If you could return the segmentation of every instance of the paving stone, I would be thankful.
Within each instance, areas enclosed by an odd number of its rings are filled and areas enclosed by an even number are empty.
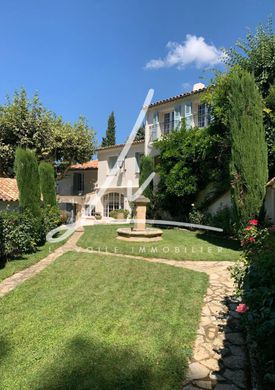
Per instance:
[[[205,381],[197,380],[199,381],[194,381],[194,384],[200,389],[212,389],[212,385],[211,381]]]
[[[202,347],[195,348],[193,355],[194,359],[198,361],[199,361],[210,358],[210,352],[208,352],[205,348],[201,346]]]
[[[202,379],[207,377],[209,373],[209,369],[208,369],[204,366],[201,364],[197,362],[190,363],[187,375],[187,379],[190,380],[195,380]]]
[[[218,371],[220,368],[219,364],[217,359],[209,358],[211,359],[202,360],[201,363],[202,364],[206,366],[208,368],[213,371]]]

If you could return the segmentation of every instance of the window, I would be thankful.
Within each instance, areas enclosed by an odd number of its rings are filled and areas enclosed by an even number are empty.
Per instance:
[[[165,113],[164,116],[164,129],[163,127],[164,134],[167,134],[174,129],[174,110],[173,112]]]
[[[108,162],[109,170],[112,170],[114,167],[116,163],[117,159],[117,157],[115,156],[111,156],[110,158],[109,156]]]
[[[208,126],[208,125],[210,121],[210,114],[209,107],[204,103],[198,105],[198,127],[204,127]]]
[[[109,217],[109,215],[112,210],[115,210],[124,209],[124,195],[119,193],[109,193],[105,195],[104,194],[103,201],[104,215],[105,217]]]
[[[141,157],[142,159],[143,154],[139,152],[136,152],[135,155],[135,173],[140,173],[141,161]]]
[[[81,195],[84,191],[84,177],[83,173],[74,173],[73,176],[73,193],[77,195]]]
[[[188,129],[192,127],[192,102],[186,102],[185,105],[185,118],[186,128]]]

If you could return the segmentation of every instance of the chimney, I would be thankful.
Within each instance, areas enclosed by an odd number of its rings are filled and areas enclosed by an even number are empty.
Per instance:
[[[205,84],[201,83],[195,83],[193,86],[192,92],[193,90],[193,92],[195,91],[199,91],[197,90],[203,89],[205,88]]]

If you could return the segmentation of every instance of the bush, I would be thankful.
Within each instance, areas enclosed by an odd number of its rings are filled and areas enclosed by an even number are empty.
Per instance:
[[[49,206],[45,206],[42,210],[43,226],[43,230],[44,238],[47,234],[47,233],[59,226],[62,222],[60,209],[56,206],[56,207],[47,205]]]
[[[112,210],[109,215],[111,218],[120,219],[121,219],[121,216],[120,215],[122,214],[124,219],[127,219],[129,212],[128,210],[120,209],[118,210]]]
[[[220,209],[212,216],[210,216],[209,221],[210,225],[215,227],[222,228],[225,234],[230,235],[234,234],[234,220],[232,208],[226,207]]]
[[[198,224],[202,225],[207,224],[208,219],[208,215],[203,212],[203,211],[198,209],[194,207],[193,207],[192,211],[189,213],[188,218],[189,222],[194,224]]]
[[[274,257],[275,243],[275,235],[269,233],[267,228],[259,226],[257,220],[251,220],[243,233],[242,245],[244,250],[243,256],[240,262],[232,268],[232,273],[238,288],[238,292],[247,306],[247,310],[243,315],[243,319],[247,329],[249,337],[252,343],[255,344],[256,358],[258,362],[259,382],[257,388],[266,390],[275,388],[275,286],[274,282],[275,278],[275,261]]]
[[[0,269],[4,267],[5,265],[5,261],[4,244],[3,225],[3,219],[1,214],[0,217]]]
[[[65,210],[61,210],[60,213],[61,224],[66,224],[68,221],[70,217],[70,213],[69,212]]]
[[[37,245],[41,244],[41,220],[35,217],[28,211],[21,213],[17,211],[6,211],[8,212],[3,212],[1,216],[3,229],[2,228],[3,240],[3,248],[4,256],[8,259],[17,257],[25,253],[29,253],[35,251]]]

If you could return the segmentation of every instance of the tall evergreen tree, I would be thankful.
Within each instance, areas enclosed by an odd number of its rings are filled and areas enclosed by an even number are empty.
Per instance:
[[[140,141],[145,139],[145,129],[144,125],[138,129],[135,139],[135,141]]]
[[[254,77],[246,71],[238,69],[232,73],[230,78],[228,94],[229,105],[228,118],[231,136],[231,155],[230,170],[232,186],[232,197],[236,220],[238,226],[246,224],[251,217],[258,216],[265,196],[265,189],[268,176],[267,157],[267,148],[263,123],[263,109],[261,96],[255,83]]]
[[[40,187],[43,198],[44,204],[47,206],[56,206],[56,201],[55,180],[54,169],[52,164],[48,162],[41,162],[39,165],[39,169]]]
[[[33,150],[27,149],[17,148],[15,155],[15,166],[16,178],[19,191],[19,202],[20,206],[23,210],[27,210],[35,216],[39,217],[41,213],[40,202],[41,198],[39,178],[38,165],[37,159],[35,154]]]
[[[106,132],[106,136],[102,138],[102,145],[100,146],[104,147],[114,145],[116,144],[116,128],[115,117],[114,112],[112,112],[109,117],[108,120],[108,124]]]

